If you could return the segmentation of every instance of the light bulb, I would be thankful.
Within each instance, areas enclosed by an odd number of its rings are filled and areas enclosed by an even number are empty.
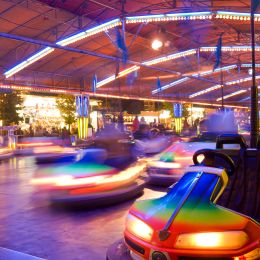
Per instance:
[[[151,45],[154,50],[156,50],[160,49],[163,45],[162,41],[161,41],[157,39],[155,39],[154,41],[153,39],[152,45]]]

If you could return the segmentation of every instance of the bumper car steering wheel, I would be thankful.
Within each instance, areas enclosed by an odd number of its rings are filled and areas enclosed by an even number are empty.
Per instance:
[[[206,166],[213,167],[217,168],[222,166],[223,167],[226,169],[228,176],[232,176],[233,175],[235,170],[235,166],[233,161],[229,156],[225,154],[214,150],[208,149],[203,149],[195,152],[193,156],[193,161],[195,165],[202,165]],[[198,157],[201,155],[205,156],[204,157],[203,161],[201,162],[198,161]]]

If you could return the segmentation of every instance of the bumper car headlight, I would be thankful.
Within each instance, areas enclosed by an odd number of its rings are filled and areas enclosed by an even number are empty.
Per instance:
[[[130,214],[127,216],[126,225],[126,230],[130,232],[132,234],[137,236],[138,237],[147,241],[151,241],[152,236],[154,231],[153,230],[151,227],[138,218]]]
[[[248,237],[246,233],[242,231],[229,231],[225,232],[217,232],[199,233],[195,233],[183,234],[179,235],[175,245],[175,248],[182,249],[202,249],[229,250],[233,250],[238,249],[245,245],[248,240]]]

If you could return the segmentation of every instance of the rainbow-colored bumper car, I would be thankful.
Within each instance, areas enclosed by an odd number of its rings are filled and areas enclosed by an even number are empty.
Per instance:
[[[122,169],[117,168],[104,164],[105,151],[101,149],[89,149],[89,150],[83,159],[77,162],[53,167],[40,168],[31,182],[35,186],[40,190],[48,193],[51,202],[56,203],[76,204],[81,203],[90,206],[97,206],[114,203],[135,197],[142,193],[146,179],[141,176],[145,171],[146,167],[146,163],[142,161],[138,161],[131,164],[126,168]]]
[[[124,239],[114,244],[108,249],[107,256],[109,260],[143,259],[162,260],[233,260],[260,259],[260,224],[249,217],[220,206],[216,204],[227,185],[229,175],[233,174],[235,167],[233,162],[230,157],[222,153],[212,150],[204,149],[195,153],[193,158],[195,165],[188,168],[183,176],[175,186],[163,197],[156,199],[140,201],[136,202],[131,208],[127,217],[124,235]],[[203,162],[199,164],[198,159],[199,156],[204,156]]]

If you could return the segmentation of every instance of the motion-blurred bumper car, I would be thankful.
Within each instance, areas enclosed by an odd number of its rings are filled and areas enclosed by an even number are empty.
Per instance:
[[[55,203],[61,203],[72,204],[81,203],[90,207],[102,205],[111,204],[135,197],[142,193],[146,180],[143,174],[146,168],[146,163],[142,161],[138,161],[128,165],[128,167],[120,168],[116,168],[105,164],[107,154],[106,150],[100,149],[87,149],[84,156],[80,161],[73,163],[54,167],[40,168],[31,182],[34,185],[40,190],[47,191],[51,201]]]
[[[154,185],[169,186],[177,181],[181,178],[186,167],[192,163],[192,156],[195,151],[200,149],[209,148],[215,148],[216,143],[212,142],[177,142],[172,145],[163,152],[153,158],[149,161],[147,166],[148,172],[150,179],[150,183]]]
[[[0,162],[1,160],[10,159],[13,155],[13,151],[10,149],[6,147],[0,147]]]
[[[47,147],[35,147],[34,150],[34,154],[35,160],[37,164],[43,164],[62,163],[67,163],[76,160],[77,152],[74,148],[58,146],[49,146]]]
[[[150,183],[154,185],[165,186],[169,186],[179,180],[182,176],[187,166],[192,165],[192,156],[197,150],[204,149],[216,149],[216,142],[219,136],[225,136],[229,138],[233,136],[238,136],[235,134],[230,134],[223,135],[223,133],[215,132],[203,132],[199,137],[193,138],[188,142],[177,142],[173,144],[163,152],[150,160],[147,165],[150,178]],[[226,148],[239,149],[241,144],[240,136],[235,144],[234,142],[230,143],[226,142],[225,145]],[[243,147],[247,146],[244,141]]]

